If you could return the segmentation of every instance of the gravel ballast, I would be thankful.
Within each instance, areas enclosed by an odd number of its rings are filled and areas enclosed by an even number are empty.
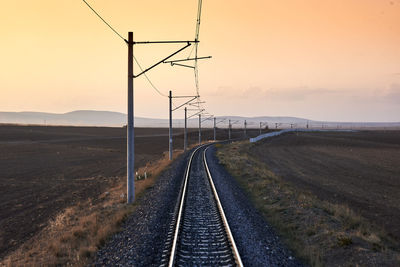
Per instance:
[[[102,266],[161,266],[164,252],[170,231],[179,196],[179,191],[182,185],[185,170],[191,151],[182,155],[176,160],[159,176],[154,186],[148,190],[138,201],[135,211],[125,222],[121,231],[110,239],[102,249],[98,251],[95,261],[91,265]],[[237,246],[241,256],[244,266],[303,266],[281,243],[278,236],[268,225],[264,219],[252,205],[243,191],[231,175],[219,164],[215,154],[215,147],[211,146],[207,151],[207,162]]]
[[[291,252],[281,244],[278,236],[249,201],[243,190],[239,186],[235,179],[218,163],[218,159],[215,154],[216,151],[215,146],[211,146],[206,152],[207,162],[222,205],[241,257],[244,266],[304,266],[301,262],[295,258]]]

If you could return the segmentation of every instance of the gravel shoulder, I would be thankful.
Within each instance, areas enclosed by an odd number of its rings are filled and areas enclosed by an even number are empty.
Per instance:
[[[291,252],[280,242],[279,237],[250,202],[248,198],[236,181],[220,164],[215,154],[216,151],[215,146],[211,146],[206,152],[207,160],[210,170],[212,176],[233,235],[244,265],[247,266],[304,266],[301,262],[295,258]]]
[[[189,152],[182,155],[177,159],[159,176],[155,185],[146,191],[143,196],[138,199],[136,203],[136,208],[133,214],[125,221],[121,232],[112,237],[102,249],[98,251],[94,265],[99,266],[159,266],[161,261],[164,247],[167,237],[170,224],[173,216],[175,205],[183,179],[185,168],[190,154]]]

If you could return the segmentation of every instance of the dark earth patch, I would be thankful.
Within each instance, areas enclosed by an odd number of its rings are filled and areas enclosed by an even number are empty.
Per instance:
[[[297,187],[310,191],[321,199],[334,203],[346,204],[366,218],[379,225],[384,227],[395,239],[400,240],[400,200],[399,196],[400,188],[400,131],[361,131],[351,133],[335,132],[327,133],[291,133],[258,142],[256,146],[251,146],[250,153],[263,162],[274,172]]]

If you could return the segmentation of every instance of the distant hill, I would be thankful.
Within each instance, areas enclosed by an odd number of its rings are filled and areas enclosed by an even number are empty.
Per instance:
[[[112,126],[119,126],[123,125],[126,119],[126,115],[122,113],[105,111],[100,111],[80,110],[61,114],[52,113],[32,112],[0,112],[0,123],[12,123],[25,124],[58,125],[85,125]]]
[[[85,110],[79,110],[61,114],[37,112],[0,112],[0,123],[7,124],[28,124],[51,125],[97,126],[111,126],[120,127],[126,124],[126,114],[117,112]],[[230,118],[233,128],[242,128],[245,119],[249,128],[258,128],[260,122],[263,122],[263,128],[267,123],[269,128],[291,128],[305,128],[308,122],[309,128],[335,128],[384,127],[400,127],[400,122],[389,123],[373,122],[364,123],[356,122],[325,122],[308,120],[303,118],[291,117],[268,116],[258,117],[222,116],[217,118],[218,127],[227,127]],[[168,127],[168,119],[155,119],[151,118],[135,117],[135,127]],[[198,127],[198,117],[188,120],[188,127]],[[184,123],[183,119],[177,119],[173,121],[173,127],[183,127]],[[210,120],[206,120],[202,122],[202,127],[212,127],[214,121]]]

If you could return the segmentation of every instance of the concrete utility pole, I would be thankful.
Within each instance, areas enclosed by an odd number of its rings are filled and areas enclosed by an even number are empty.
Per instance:
[[[246,138],[247,135],[247,131],[246,133],[247,127],[247,123],[245,119],[244,124],[244,135]]]
[[[169,160],[172,160],[173,154],[173,146],[172,129],[172,92],[170,89],[169,94]]]
[[[128,41],[123,37],[109,24],[84,0],[82,1],[116,34],[122,39],[123,39],[128,46],[128,92],[127,129],[127,202],[131,203],[135,200],[134,183],[135,176],[134,167],[134,100],[134,78],[138,77],[162,63],[167,63],[167,60],[184,50],[194,43],[199,44],[198,35],[198,30],[200,23],[201,0],[199,3],[199,10],[198,15],[196,39],[192,41],[188,40],[184,41],[183,40],[175,41],[150,41],[134,42],[133,37],[133,32],[128,32]],[[133,65],[134,57],[133,46],[139,44],[179,44],[186,44],[168,56],[142,71],[138,74],[134,76]],[[195,60],[208,58],[212,57],[197,57],[197,49],[196,51],[196,57],[179,61]]]
[[[214,141],[216,141],[216,117],[214,117]]]
[[[184,124],[185,128],[184,129],[184,150],[186,153],[187,147],[187,107],[184,108],[185,114],[185,120]]]
[[[199,114],[199,146],[201,143],[201,114]]]
[[[259,131],[261,136],[262,132],[262,122],[260,122]]]
[[[227,139],[231,140],[231,120],[229,120],[228,131],[228,136],[229,138]]]
[[[293,124],[290,124],[291,128],[292,130],[293,128]]]
[[[133,32],[129,32],[128,35],[128,103],[127,118],[128,122],[127,129],[127,203],[131,203],[134,202],[135,198],[134,177],[135,179],[134,166],[134,104],[133,81],[134,77],[133,70]]]

